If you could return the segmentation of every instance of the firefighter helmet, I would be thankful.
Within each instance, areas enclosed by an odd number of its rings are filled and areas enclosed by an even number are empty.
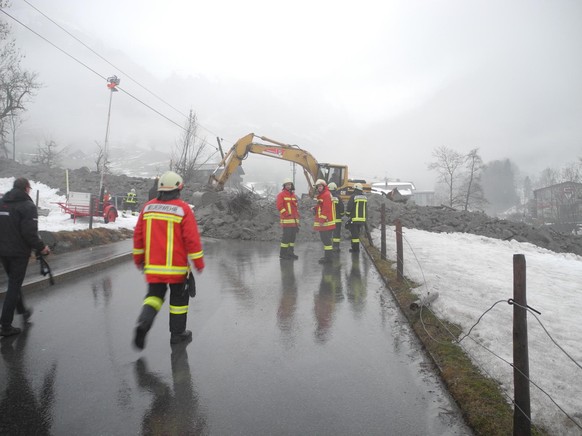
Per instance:
[[[285,184],[290,184],[294,185],[293,180],[289,178],[285,178],[282,183],[283,186],[287,185]]]
[[[360,183],[355,183],[353,187],[355,191],[356,190],[362,191],[363,189],[363,185]]]
[[[328,186],[329,190],[333,191],[336,190],[337,190],[337,184],[334,182],[330,182]]]
[[[327,184],[324,179],[319,179],[315,182],[315,186],[321,185],[325,187]]]
[[[182,177],[176,173],[172,171],[168,171],[161,176],[158,181],[158,191],[167,191],[165,192],[176,190],[180,190],[184,187]]]

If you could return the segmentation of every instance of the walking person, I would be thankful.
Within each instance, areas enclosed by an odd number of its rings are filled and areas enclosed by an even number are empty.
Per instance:
[[[367,209],[367,198],[363,192],[363,187],[361,183],[354,183],[354,191],[347,203],[346,210],[346,216],[349,218],[345,228],[349,228],[351,235],[351,247],[349,251],[353,253],[358,253],[360,249],[360,235],[362,228],[366,225]]]
[[[139,216],[134,233],[133,255],[136,266],[144,272],[149,287],[135,328],[134,345],[139,349],[145,348],[145,338],[163,304],[168,285],[170,289],[170,312],[169,327],[171,335],[170,340],[172,345],[191,339],[192,332],[186,329],[189,295],[185,290],[185,281],[192,261],[197,271],[201,273],[204,268],[203,252],[196,220],[193,212],[187,203],[180,199],[180,194],[183,187],[183,178],[174,172],[170,171],[163,174],[158,180],[158,197],[146,203]]]
[[[38,216],[37,207],[29,196],[31,189],[29,181],[25,178],[18,178],[14,181],[13,189],[5,194],[0,200],[0,260],[8,277],[8,286],[4,301],[0,318],[0,336],[12,336],[20,333],[22,329],[12,326],[15,311],[23,315],[25,322],[29,319],[33,310],[25,307],[22,295],[21,288],[27,269],[32,250],[36,251],[43,255],[48,255],[51,251],[38,235]]]
[[[282,229],[282,236],[280,246],[280,258],[296,260],[298,257],[294,252],[296,237],[299,227],[299,215],[297,197],[294,192],[295,188],[292,180],[287,178],[283,182],[281,192],[277,195],[276,202],[276,206],[280,215],[280,225]]]
[[[332,198],[332,202],[334,206],[335,218],[335,228],[332,236],[333,252],[339,256],[340,248],[342,225],[342,219],[345,213],[345,209],[344,204],[338,192],[336,183],[332,182],[328,185]]]
[[[313,230],[320,232],[320,237],[323,244],[324,252],[324,256],[319,261],[320,264],[325,264],[332,263],[333,250],[332,235],[336,226],[335,219],[335,214],[331,194],[325,181],[319,178],[314,185],[317,193],[317,204],[315,207],[315,216]]]

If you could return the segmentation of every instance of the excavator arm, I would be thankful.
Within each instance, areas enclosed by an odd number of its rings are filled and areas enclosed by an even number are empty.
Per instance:
[[[251,132],[237,141],[226,154],[216,170],[210,176],[208,182],[209,186],[218,191],[223,190],[225,184],[238,167],[242,165],[242,161],[248,157],[249,153],[257,154],[296,163],[302,166],[309,186],[312,187],[318,174],[319,165],[314,157],[308,152],[295,145],[288,145],[263,136],[258,136]],[[268,143],[256,142],[255,138]]]
[[[370,185],[362,180],[352,180],[348,178],[348,169],[346,165],[342,165],[327,163],[318,163],[312,154],[296,145],[290,145],[262,136],[251,133],[239,139],[230,149],[219,164],[216,170],[209,176],[208,187],[215,191],[222,191],[227,181],[247,157],[251,153],[257,154],[296,163],[302,166],[311,195],[313,194],[315,181],[320,178],[329,183],[334,181],[337,185],[342,199],[347,200],[353,191],[353,185],[358,182],[363,182],[364,192],[370,192]],[[258,139],[266,143],[257,142]]]

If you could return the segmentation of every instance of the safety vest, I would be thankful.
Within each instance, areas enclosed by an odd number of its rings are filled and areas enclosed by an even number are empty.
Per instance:
[[[331,194],[326,185],[323,190],[317,197],[317,202],[315,220],[313,226],[313,230],[318,231],[326,231],[335,229],[336,225],[335,224],[336,217],[335,216],[335,209],[332,202]]]
[[[285,189],[283,189],[278,195],[276,199],[276,205],[280,215],[280,227],[297,227],[299,224],[299,214],[297,202],[297,198],[295,194]]]
[[[136,194],[132,192],[131,192],[127,194],[126,203],[136,203]]]
[[[195,216],[188,204],[179,199],[164,201],[154,199],[146,204],[140,214],[134,232],[134,240],[133,253],[135,265],[142,266],[148,283],[183,283],[189,267],[189,259],[193,261],[197,269],[204,268],[203,252]]]

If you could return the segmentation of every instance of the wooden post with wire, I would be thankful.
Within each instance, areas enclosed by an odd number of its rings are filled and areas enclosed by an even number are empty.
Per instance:
[[[397,268],[397,280],[402,282],[403,278],[403,252],[402,229],[402,225],[400,219],[396,219],[394,223],[396,228],[395,230],[396,234]]]
[[[530,388],[529,387],[529,367],[528,346],[526,280],[526,268],[525,255],[516,253],[513,257],[513,278],[514,276],[513,301],[518,304],[513,304],[513,351],[514,373],[514,400],[515,402],[513,420],[513,436],[531,436]]]
[[[382,203],[381,208],[381,258],[382,260],[386,260],[386,219],[385,221],[386,208],[384,203]]]

